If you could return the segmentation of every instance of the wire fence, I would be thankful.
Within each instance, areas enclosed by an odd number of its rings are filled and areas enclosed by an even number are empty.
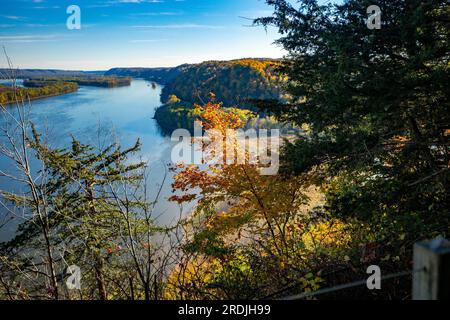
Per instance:
[[[343,290],[367,285],[367,279],[356,281],[353,282],[339,285],[333,287],[320,289],[316,291],[311,292],[307,292],[282,298],[279,300],[291,301],[296,300],[300,300],[315,297],[321,295],[332,293]],[[420,272],[425,272],[425,269],[421,269],[419,270],[413,270],[400,272],[386,275],[381,277],[381,281],[385,281],[391,279],[399,278],[413,275]]]
[[[380,276],[375,279],[380,283],[386,280],[399,278],[408,276],[412,276],[412,293],[411,295],[413,300],[450,300],[450,267],[450,241],[446,240],[443,236],[439,236],[432,240],[418,242],[414,243],[413,262],[414,267],[410,270]],[[352,282],[321,289],[311,292],[307,292],[283,297],[278,300],[300,300],[319,296],[357,287],[366,286],[370,291],[371,287],[370,279],[373,280],[373,275],[366,279]],[[284,289],[271,296],[281,296],[282,293],[287,293],[288,290],[294,290],[295,286],[293,285]]]

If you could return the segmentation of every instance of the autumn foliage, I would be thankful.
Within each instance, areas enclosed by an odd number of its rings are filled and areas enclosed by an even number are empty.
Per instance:
[[[313,258],[318,262],[326,264],[330,259],[340,259],[344,260],[350,246],[357,239],[352,234],[350,226],[337,220],[327,221],[322,219],[312,210],[321,204],[320,194],[314,186],[314,175],[295,176],[289,177],[279,175],[263,176],[258,170],[258,165],[246,164],[179,165],[173,169],[176,173],[171,200],[183,204],[196,201],[196,208],[186,222],[186,240],[182,247],[186,260],[170,275],[168,287],[168,296],[172,298],[182,298],[184,290],[190,290],[190,295],[199,298],[245,298],[257,296],[261,298],[287,283],[295,281],[301,289],[306,291],[318,289],[323,281],[320,275],[320,268],[311,268],[308,260]],[[196,106],[196,111],[201,117],[203,129],[223,131],[239,128],[242,124],[238,116],[218,103],[209,103],[204,106]],[[235,287],[239,281],[244,281],[243,285],[247,289],[239,291]],[[315,256],[319,250],[323,255]]]

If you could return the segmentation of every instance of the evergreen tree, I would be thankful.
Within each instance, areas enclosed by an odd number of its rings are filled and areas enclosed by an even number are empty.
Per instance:
[[[450,77],[450,7],[447,0],[414,0],[364,1],[348,0],[338,5],[319,5],[318,1],[305,0],[295,3],[283,0],[267,0],[268,4],[275,8],[274,16],[255,20],[258,24],[276,26],[283,37],[277,41],[290,53],[280,70],[290,78],[286,89],[292,96],[290,103],[266,103],[265,107],[275,113],[281,120],[292,121],[300,125],[307,124],[311,130],[310,139],[286,145],[284,156],[286,172],[296,174],[313,170],[318,173],[327,196],[328,211],[343,217],[355,217],[376,223],[381,238],[386,229],[392,237],[392,229],[403,238],[403,230],[411,238],[431,237],[439,233],[449,234],[449,145],[448,132],[450,121],[449,89]],[[368,29],[366,22],[368,17],[367,8],[371,5],[378,5],[381,10],[381,29]]]
[[[154,234],[155,228],[152,220],[145,218],[150,205],[137,191],[142,187],[145,166],[144,162],[130,163],[129,157],[140,150],[140,141],[130,148],[123,151],[118,144],[112,144],[99,151],[89,145],[85,145],[73,138],[71,149],[52,149],[42,142],[39,134],[33,129],[33,138],[27,142],[46,169],[39,174],[46,177],[42,180],[45,203],[41,204],[47,209],[48,219],[43,222],[37,219],[31,200],[20,197],[13,193],[3,194],[4,198],[10,200],[15,206],[23,206],[33,214],[21,224],[14,239],[2,245],[2,254],[20,262],[20,268],[28,268],[37,262],[33,259],[25,258],[31,249],[37,257],[42,247],[41,224],[45,224],[50,245],[54,250],[54,258],[60,274],[64,274],[64,268],[73,264],[82,268],[85,286],[83,290],[89,298],[96,292],[95,296],[103,300],[122,295],[117,292],[121,286],[128,287],[128,281],[136,275],[141,283],[142,297],[150,298],[151,279],[144,269],[150,267],[138,259],[148,254],[146,262],[152,263],[151,253],[145,250],[137,253],[138,247],[142,249],[142,239],[149,245],[148,235]]]

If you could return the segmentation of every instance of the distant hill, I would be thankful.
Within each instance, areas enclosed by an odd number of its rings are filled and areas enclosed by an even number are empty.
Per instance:
[[[141,78],[161,84],[166,84],[174,80],[188,65],[182,65],[177,67],[165,68],[114,68],[107,71],[78,71],[50,69],[26,69],[14,70],[15,77],[19,79],[37,78],[46,77],[85,77],[108,76],[124,77]],[[0,69],[0,79],[7,79],[11,78],[11,71],[8,69]]]
[[[180,128],[192,130],[192,126],[196,116],[192,112],[194,104],[202,104],[210,100],[212,92],[217,102],[223,102],[225,107],[235,107],[255,111],[259,111],[249,100],[255,99],[270,100],[282,100],[282,87],[285,77],[278,75],[275,71],[276,67],[280,64],[280,60],[262,59],[241,59],[229,61],[209,61],[194,65],[185,66],[175,78],[164,86],[161,95],[161,100],[164,104],[156,110],[155,118],[164,134],[169,134],[174,130]]]
[[[107,88],[126,86],[130,86],[132,80],[128,77],[99,76],[90,74],[92,75],[75,76],[67,77],[62,76],[48,77],[36,77],[23,80],[23,86],[31,88],[37,88],[53,84],[58,82],[73,83],[82,86],[109,87]]]
[[[138,78],[142,78],[147,80],[156,82],[160,84],[167,84],[175,80],[189,65],[185,64],[177,67],[159,68],[114,68],[104,73],[104,75],[111,76],[117,76]]]
[[[21,69],[19,70],[14,70],[16,78],[20,79],[42,77],[65,77],[86,76],[94,76],[103,75],[105,71],[71,71],[67,70],[45,69]],[[0,69],[0,79],[7,79],[11,78],[11,71],[8,69]]]
[[[241,60],[223,61],[209,61],[194,65],[185,66],[177,77],[163,88],[161,97],[163,103],[166,103],[171,95],[177,96],[182,102],[193,103],[201,103],[208,100],[208,97],[211,92],[215,94],[217,101],[223,102],[227,106],[242,106],[249,99],[279,99],[281,94],[281,84],[283,81],[283,77],[276,74],[275,69],[279,62],[278,60],[262,59],[239,59]]]
[[[69,82],[56,81],[52,82],[48,82],[44,83],[40,86],[31,87],[27,88],[23,87],[18,88],[16,92],[12,87],[0,85],[0,103],[3,107],[7,104],[16,102],[17,96],[32,100],[39,99],[61,95],[70,93],[74,92],[78,90],[78,85],[73,82]]]

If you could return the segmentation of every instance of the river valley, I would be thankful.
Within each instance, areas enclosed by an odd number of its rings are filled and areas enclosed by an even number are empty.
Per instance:
[[[130,147],[140,138],[142,145],[142,151],[135,157],[142,157],[149,165],[148,192],[150,200],[153,200],[163,182],[162,192],[154,212],[157,223],[164,225],[168,225],[177,220],[181,212],[179,206],[167,200],[171,193],[172,176],[168,169],[170,163],[171,143],[169,138],[162,135],[157,123],[153,118],[155,110],[160,104],[161,85],[153,86],[148,80],[132,80],[131,86],[112,88],[89,87],[81,86],[77,92],[65,95],[48,98],[32,102],[31,119],[36,124],[39,131],[48,133],[50,145],[54,147],[66,147],[70,145],[72,135],[83,142],[96,146],[115,141],[120,142],[123,148]],[[5,209],[0,209],[0,235],[0,242],[10,239],[21,219],[17,217],[12,219]],[[0,177],[0,189],[13,190],[20,187],[12,183],[6,177]],[[12,165],[8,159],[0,158],[0,167],[4,170],[12,169]],[[0,127],[5,126],[5,119],[0,117]],[[164,178],[167,173],[167,178],[164,182]]]

